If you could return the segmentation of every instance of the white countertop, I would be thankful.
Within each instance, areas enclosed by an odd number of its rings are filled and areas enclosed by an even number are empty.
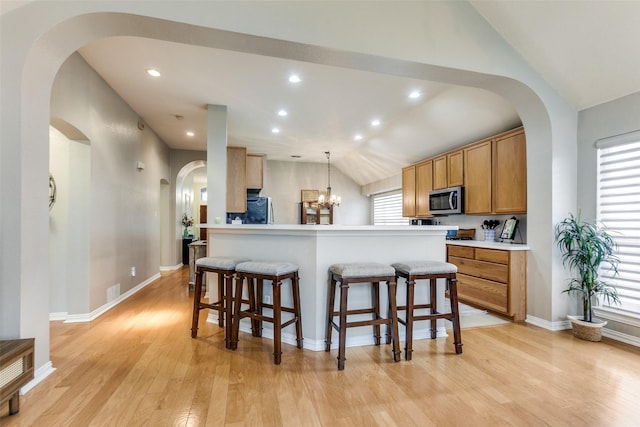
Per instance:
[[[459,226],[447,225],[435,225],[423,226],[401,225],[388,226],[372,225],[313,225],[291,224],[197,224],[201,228],[227,230],[298,230],[335,231],[410,231],[415,232],[423,230],[426,231],[438,231],[457,230]]]
[[[240,224],[236,225],[230,224],[201,224],[200,228],[207,228],[207,234],[240,234],[247,235],[251,234],[262,235],[290,235],[323,236],[327,237],[334,236],[428,236],[438,236],[444,238],[448,230],[456,230],[458,226],[447,226],[443,225],[435,226],[382,226],[360,225],[311,225],[289,224]]]
[[[516,251],[525,251],[530,249],[526,244],[510,243],[492,242],[481,240],[448,240],[446,243],[449,245],[453,245],[475,247],[493,249]]]

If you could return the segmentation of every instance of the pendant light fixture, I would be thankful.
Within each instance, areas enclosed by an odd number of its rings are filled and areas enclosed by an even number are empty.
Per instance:
[[[327,159],[328,183],[326,194],[320,194],[318,201],[319,204],[324,205],[332,206],[336,206],[336,207],[340,205],[341,200],[340,196],[336,196],[332,194],[331,189],[330,172],[331,168],[330,163],[330,152],[326,150],[325,154]]]

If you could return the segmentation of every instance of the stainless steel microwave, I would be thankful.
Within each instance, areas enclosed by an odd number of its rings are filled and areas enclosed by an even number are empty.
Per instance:
[[[429,210],[432,215],[449,215],[464,214],[463,203],[464,198],[463,193],[463,187],[458,186],[444,189],[431,191],[429,194]]]

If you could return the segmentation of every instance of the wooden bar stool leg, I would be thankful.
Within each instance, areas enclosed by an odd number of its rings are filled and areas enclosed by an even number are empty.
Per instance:
[[[232,343],[232,334],[233,318],[232,314],[233,296],[233,274],[225,274],[224,280],[225,284],[224,298],[225,318],[225,347],[230,350]]]
[[[430,306],[431,314],[437,314],[437,278],[433,278],[428,280],[430,289]],[[434,339],[437,337],[437,320],[432,318],[431,323],[431,338]]]
[[[299,278],[297,271],[291,281],[293,294],[294,314],[296,318],[296,339],[298,348],[303,348],[303,338],[301,318],[301,304],[300,299]]]
[[[379,282],[371,282],[372,290],[372,305],[374,313],[373,314],[373,319],[377,320],[381,318],[380,311],[380,303],[379,286]],[[374,331],[374,341],[376,345],[380,345],[381,339],[381,329],[379,324],[373,325]],[[387,337],[387,343],[391,342],[390,341],[390,337]]]
[[[228,347],[232,350],[236,350],[238,345],[239,337],[239,327],[241,319],[240,313],[241,311],[241,304],[242,294],[243,288],[244,276],[238,275],[236,279],[236,285],[234,301],[234,306],[233,311],[234,313],[232,327],[232,333],[230,347]]]
[[[335,300],[336,284],[336,280],[332,277],[330,281],[330,288],[328,298],[328,317],[326,334],[325,345],[325,351],[328,352],[330,351],[333,327],[332,323],[334,315],[335,309]]]
[[[405,338],[405,360],[411,360],[413,351],[412,346],[413,339],[414,307],[414,301],[415,281],[411,277],[407,279],[407,285],[405,325],[406,329]]]
[[[452,316],[454,339],[454,343],[456,354],[462,354],[462,347],[460,327],[459,316],[458,304],[457,291],[457,278],[453,277],[448,279],[450,299],[451,303]]]
[[[255,309],[253,312],[261,316],[262,316],[263,312],[263,279],[256,279],[255,290]],[[262,321],[257,317],[253,322],[255,332],[252,336],[262,337]],[[273,294],[271,298],[275,298]]]
[[[397,311],[396,294],[396,282],[393,280],[387,282],[388,292],[388,298],[390,303],[391,311],[391,317],[390,321],[392,326],[393,334],[393,346],[392,348],[394,356],[394,361],[398,363],[401,359],[401,352],[399,348],[398,325]]]
[[[274,364],[279,365],[281,362],[282,351],[281,350],[281,331],[282,327],[281,304],[281,280],[275,280],[272,282],[273,312],[274,343]]]
[[[338,370],[344,370],[345,361],[346,343],[347,317],[347,301],[349,285],[347,280],[342,279],[340,287],[340,292],[339,333],[339,340],[338,363]]]
[[[256,302],[254,280],[252,277],[247,276],[246,279],[249,310],[250,313],[255,313],[256,307]],[[250,317],[252,336],[259,337],[259,333],[258,329],[256,325],[256,320],[252,317]]]
[[[205,272],[196,271],[196,281],[194,291],[194,298],[192,320],[191,337],[196,339],[198,328],[199,319],[200,311],[200,303],[202,291],[202,275]]]

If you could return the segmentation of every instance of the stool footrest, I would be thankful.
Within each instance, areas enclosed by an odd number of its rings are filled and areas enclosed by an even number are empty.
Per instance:
[[[375,314],[376,312],[374,308],[371,308],[367,309],[358,309],[348,310],[346,313],[347,316],[353,315],[366,314]],[[335,317],[340,315],[340,311],[336,311],[331,313]]]
[[[432,306],[432,304],[421,304],[419,305],[414,305],[413,308],[415,310],[420,309],[424,309],[431,308]],[[398,306],[397,309],[399,311],[403,310],[401,311],[407,310],[407,306]]]

